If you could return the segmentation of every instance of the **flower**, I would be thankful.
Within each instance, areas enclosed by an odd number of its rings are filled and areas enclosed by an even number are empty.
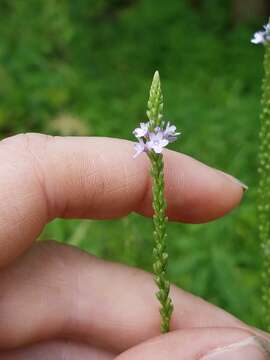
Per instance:
[[[165,129],[163,133],[163,137],[169,141],[169,143],[171,143],[177,140],[177,136],[181,134],[180,133],[176,133],[176,126],[172,125],[170,125],[170,122],[168,122]]]
[[[145,123],[140,123],[140,127],[135,129],[133,133],[138,140],[134,147],[136,152],[132,158],[135,158],[142,153],[152,151],[157,154],[161,154],[164,148],[170,143],[175,141],[180,133],[176,133],[176,127],[168,122],[164,128],[165,124],[162,125],[162,127],[155,127],[153,131],[149,131],[149,122]]]
[[[251,39],[251,43],[256,44],[265,44],[266,40],[265,39],[265,32],[261,31],[255,33],[253,38]]]
[[[139,139],[139,142],[134,145],[134,148],[136,152],[133,156],[133,158],[135,158],[142,153],[146,151],[147,151],[147,149],[146,145],[142,139]]]
[[[270,31],[270,24],[269,23],[263,26],[266,32],[269,33]]]
[[[135,129],[133,132],[133,133],[135,136],[135,137],[139,138],[147,136],[148,132],[149,122],[145,123],[141,122],[140,125],[140,127]]]
[[[269,24],[262,26],[264,27],[264,31],[260,31],[256,32],[255,33],[252,39],[251,38],[251,43],[256,44],[266,44],[269,40],[270,42],[270,24]]]
[[[167,146],[169,142],[168,140],[164,138],[164,133],[162,130],[158,130],[158,132],[156,133],[149,133],[149,140],[146,144],[148,149],[151,150],[151,149],[154,150],[155,153],[160,154],[165,146]]]

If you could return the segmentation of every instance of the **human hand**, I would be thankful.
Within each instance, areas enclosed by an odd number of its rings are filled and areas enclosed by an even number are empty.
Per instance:
[[[135,360],[140,359],[200,359],[213,350],[231,345],[231,351],[243,351],[236,355],[230,352],[227,357],[211,357],[211,359],[267,359],[254,336],[267,348],[269,335],[250,328],[224,311],[176,287],[172,287],[171,293],[175,308],[172,320],[172,331],[168,334],[159,336],[159,322],[158,303],[155,299],[155,288],[151,274],[119,264],[106,262],[70,246],[61,245],[51,241],[33,243],[47,222],[56,217],[103,219],[120,217],[134,211],[146,216],[151,216],[151,190],[148,172],[149,165],[146,156],[132,161],[133,150],[131,141],[99,138],[56,138],[33,134],[14,136],[0,142],[0,308],[0,359],[8,360],[55,359]],[[168,215],[171,220],[191,222],[205,222],[223,216],[240,202],[243,192],[242,186],[234,179],[187,156],[170,151],[165,151],[166,196],[168,203]]]

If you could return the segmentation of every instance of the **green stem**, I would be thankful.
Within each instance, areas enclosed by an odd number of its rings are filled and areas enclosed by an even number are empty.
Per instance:
[[[264,75],[262,90],[263,90],[262,101],[261,127],[260,134],[259,163],[259,176],[260,176],[258,192],[258,217],[260,238],[263,254],[263,285],[262,289],[263,293],[264,313],[264,319],[267,330],[270,331],[270,45],[269,42],[266,46],[266,50],[264,60],[264,65],[265,77]]]
[[[161,306],[160,310],[161,318],[161,332],[166,334],[170,329],[170,322],[173,309],[172,301],[169,295],[170,289],[170,284],[167,278],[168,255],[166,247],[166,240],[167,236],[166,231],[166,226],[167,218],[165,214],[166,208],[166,203],[164,195],[164,174],[163,172],[164,164],[162,155],[152,154],[151,159],[152,168],[151,172],[153,180],[153,187],[152,191],[153,195],[153,204],[154,214],[153,218],[154,226],[154,238],[153,261],[153,268],[155,276],[155,281],[159,289],[156,294]]]

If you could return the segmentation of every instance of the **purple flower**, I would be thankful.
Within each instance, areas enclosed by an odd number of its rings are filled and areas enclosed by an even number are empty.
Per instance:
[[[155,153],[160,154],[165,146],[167,146],[169,142],[168,140],[164,138],[164,133],[162,130],[158,130],[158,132],[156,133],[149,133],[149,140],[146,145],[149,150],[154,150]]]
[[[163,133],[163,137],[169,141],[169,143],[171,143],[177,140],[177,136],[181,134],[180,133],[176,133],[176,126],[172,125],[170,125],[170,122],[168,122],[165,129]]]
[[[251,39],[251,43],[256,44],[264,44],[266,43],[265,36],[265,32],[261,31],[255,33],[253,38]]]
[[[265,32],[269,34],[270,32],[270,24],[269,23],[263,26],[265,30]]]
[[[134,148],[136,152],[133,156],[133,158],[135,158],[142,153],[146,151],[147,151],[147,149],[146,145],[142,139],[139,139],[139,142],[134,145]]]
[[[148,132],[149,122],[145,123],[141,122],[140,125],[140,127],[135,129],[133,132],[133,133],[135,136],[135,137],[139,138],[147,136]]]
[[[269,40],[270,42],[270,24],[266,24],[268,25],[264,25],[264,31],[261,31],[255,32],[254,36],[251,40],[251,43],[256,44],[266,44]]]
[[[149,130],[149,122],[145,123],[140,123],[140,127],[135,129],[132,133],[137,137],[138,141],[135,145],[135,149],[136,153],[134,154],[133,158],[135,158],[139,155],[144,152],[153,151],[157,154],[162,153],[164,147],[170,143],[175,141],[180,133],[176,133],[176,127],[168,122],[166,125],[165,129],[159,128],[161,127],[156,127],[151,133]]]

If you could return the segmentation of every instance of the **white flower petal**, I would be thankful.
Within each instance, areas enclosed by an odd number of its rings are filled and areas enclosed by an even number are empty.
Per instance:
[[[134,136],[138,138],[144,137],[146,136],[148,132],[149,122],[147,123],[140,123],[140,127],[136,128],[133,132]]]
[[[153,148],[153,151],[154,149],[155,153],[160,154],[162,152],[163,148],[161,146],[157,145],[156,144]]]
[[[261,31],[255,32],[255,33],[252,39],[251,38],[251,43],[256,44],[264,44],[268,41],[268,33],[270,29],[270,27],[267,27],[267,30],[265,27],[265,31]]]
[[[160,146],[164,147],[168,145],[169,143],[170,142],[166,139],[164,139],[160,141]]]

